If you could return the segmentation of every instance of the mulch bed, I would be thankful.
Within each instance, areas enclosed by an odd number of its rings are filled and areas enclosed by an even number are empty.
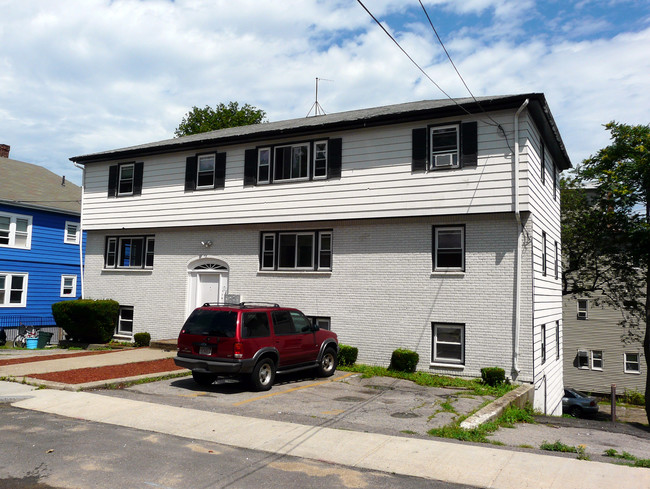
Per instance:
[[[113,352],[113,350],[103,350],[101,351],[81,352],[75,353],[61,354],[57,354],[37,356],[32,356],[24,358],[16,358],[10,359],[0,360],[0,366],[4,366],[42,361],[59,359],[92,355],[107,353]]]
[[[32,374],[28,377],[37,379],[69,384],[77,384],[143,375],[164,372],[168,372],[185,369],[174,364],[173,358],[168,358],[159,360],[138,362],[116,365],[86,368],[57,372],[38,374]]]

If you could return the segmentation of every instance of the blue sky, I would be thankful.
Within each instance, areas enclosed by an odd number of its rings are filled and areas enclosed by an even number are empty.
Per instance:
[[[238,101],[264,109],[270,121],[306,116],[314,101],[315,77],[331,80],[320,84],[319,102],[327,113],[445,96],[417,70],[354,0],[175,0],[0,0],[3,21],[0,25],[0,142],[11,145],[11,158],[41,165],[79,184],[81,174],[68,157],[168,138],[191,107]],[[633,0],[422,0],[438,32],[469,87],[476,96],[534,92],[545,93],[574,165],[606,145],[609,137],[601,125],[612,120],[634,124],[650,124],[650,2]],[[362,0],[368,8],[439,85],[454,98],[468,95],[437,41],[417,0]]]

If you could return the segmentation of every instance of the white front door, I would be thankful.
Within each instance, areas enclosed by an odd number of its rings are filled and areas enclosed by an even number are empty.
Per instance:
[[[197,298],[195,306],[196,307],[208,302],[214,302],[212,303],[222,302],[220,299],[220,283],[221,274],[217,273],[198,273],[197,290],[196,296]]]
[[[201,260],[192,264],[189,268],[189,275],[187,305],[187,314],[191,313],[194,309],[208,302],[213,303],[223,303],[228,290],[228,266],[213,260]]]

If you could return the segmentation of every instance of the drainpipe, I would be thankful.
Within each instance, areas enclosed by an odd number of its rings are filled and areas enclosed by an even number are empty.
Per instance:
[[[514,181],[513,189],[514,197],[514,211],[517,224],[517,240],[515,258],[516,262],[515,293],[514,301],[515,303],[515,325],[514,338],[513,369],[519,375],[520,369],[518,364],[519,356],[519,338],[521,317],[521,254],[523,230],[522,226],[519,202],[519,117],[521,113],[529,103],[529,99],[526,99],[514,115],[514,169],[513,167]]]
[[[84,285],[84,277],[83,254],[83,229],[80,217],[79,234],[79,265],[80,271],[81,293],[81,298],[84,299],[85,298]],[[82,174],[81,199],[81,216],[83,212],[83,195],[84,191],[85,170],[84,166],[80,165],[74,161],[73,163],[74,166],[84,171],[84,174]]]

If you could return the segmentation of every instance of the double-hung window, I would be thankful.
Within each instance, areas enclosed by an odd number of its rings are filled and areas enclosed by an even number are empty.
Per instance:
[[[270,183],[271,171],[271,148],[260,148],[258,155],[258,159],[257,180],[258,184],[265,184]]]
[[[123,237],[108,237],[106,241],[105,260],[105,269],[113,268],[136,269],[153,268],[155,238],[152,236],[125,236]]]
[[[457,167],[459,166],[459,149],[460,145],[459,134],[459,125],[450,125],[448,126],[438,126],[430,128],[430,146],[431,150],[430,169]]]
[[[465,271],[465,226],[434,226],[433,231],[433,271]]]
[[[260,258],[260,270],[332,270],[332,230],[320,230],[318,231],[284,232],[262,232]]]
[[[541,184],[545,186],[545,181],[546,169],[545,154],[545,150],[544,143],[540,141],[540,162],[541,170],[540,174]]]
[[[32,217],[23,215],[4,213],[0,213],[0,247],[8,247],[15,248],[30,249],[31,245],[32,223]]]
[[[12,273],[0,272],[0,307],[25,307],[26,305],[27,288],[28,274],[24,273]]]
[[[309,179],[309,165],[310,157],[309,144],[298,144],[282,146],[276,146],[274,149],[274,181]]]
[[[134,164],[125,164],[119,166],[118,189],[118,196],[122,196],[133,195],[134,183]]]
[[[542,248],[541,252],[542,266],[542,275],[546,277],[547,271],[547,237],[546,232],[542,232]]]
[[[556,321],[555,337],[556,341],[556,360],[559,360],[561,355],[560,344],[560,321]]]
[[[124,197],[141,195],[143,178],[143,168],[144,164],[141,162],[128,162],[109,166],[108,193],[108,197]]]
[[[75,275],[61,275],[61,282],[60,297],[76,297],[76,292],[77,276]]]
[[[68,244],[79,244],[80,240],[80,223],[76,222],[66,221],[65,224],[65,229],[64,242]]]
[[[555,241],[555,245],[554,250],[555,254],[554,255],[554,272],[556,281],[559,277],[559,246],[557,241]]]
[[[592,350],[591,353],[591,366],[592,370],[603,370],[603,352],[600,350]]]
[[[577,302],[577,319],[584,320],[588,319],[589,300],[587,299],[578,299]]]
[[[214,188],[215,176],[215,154],[198,155],[197,182],[197,189],[206,188]]]
[[[465,328],[465,324],[436,323],[432,323],[432,352],[431,363],[458,364],[464,364],[464,341],[465,337],[464,332]]]
[[[640,374],[640,358],[639,353],[633,353],[626,352],[624,355],[624,373],[631,373]]]
[[[541,336],[541,342],[540,346],[541,354],[541,362],[543,365],[546,361],[547,346],[546,331],[546,325],[542,325],[540,334]]]
[[[327,178],[327,159],[328,145],[327,141],[318,141],[314,143],[313,170],[313,179],[323,179]]]
[[[134,308],[131,306],[119,306],[119,312],[118,323],[116,329],[116,334],[121,335],[128,336],[132,336],[133,332]]]

